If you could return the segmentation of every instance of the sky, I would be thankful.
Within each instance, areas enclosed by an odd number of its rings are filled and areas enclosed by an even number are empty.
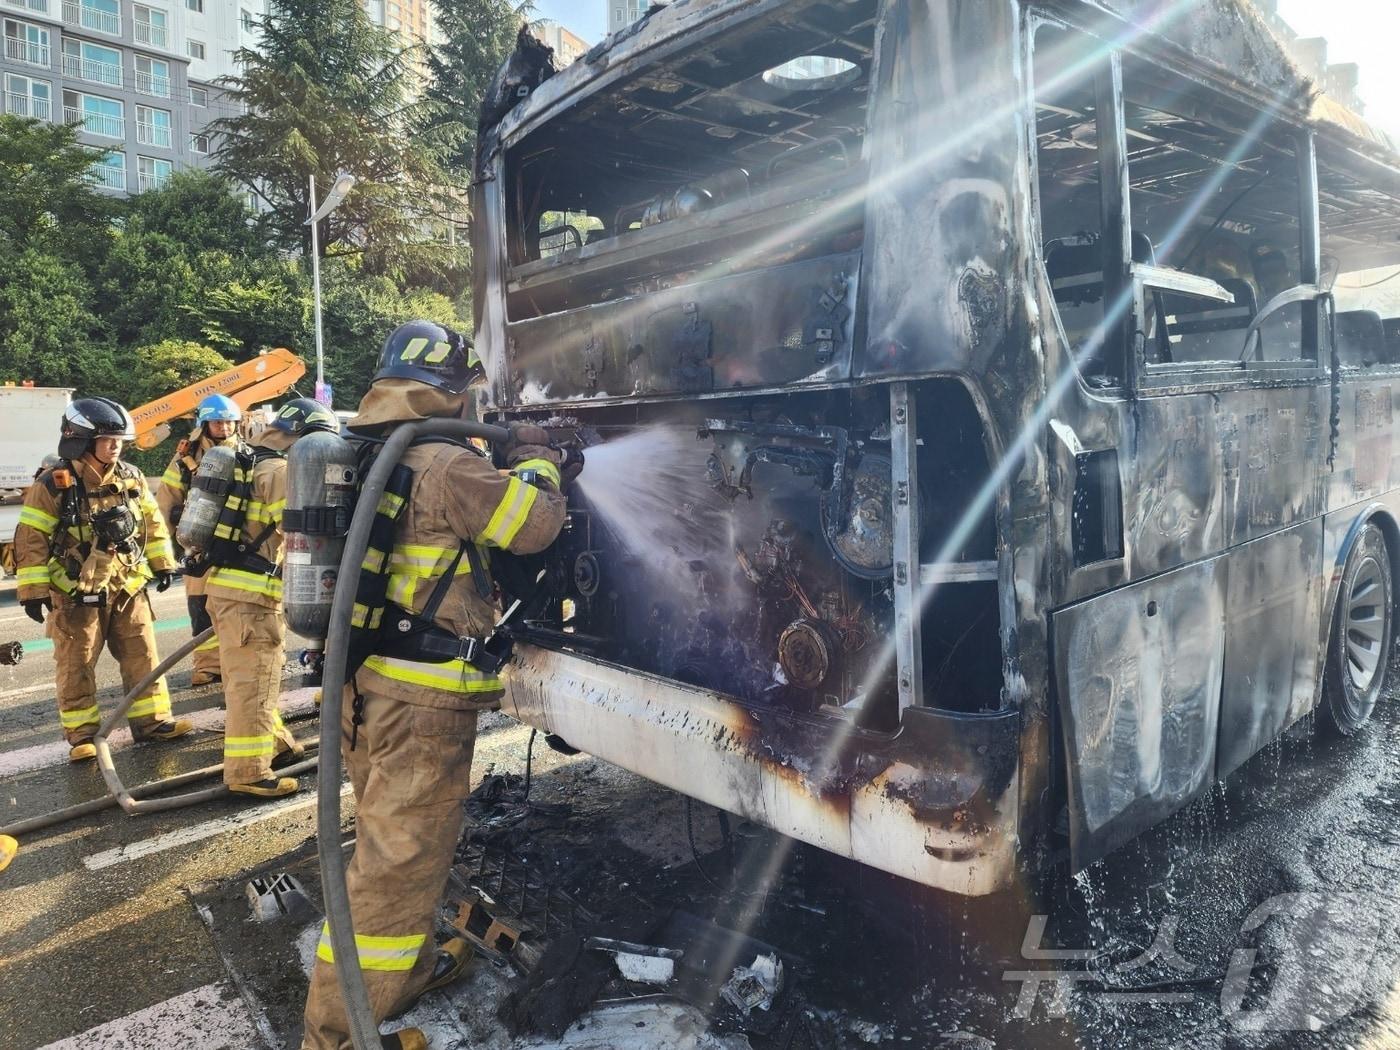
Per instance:
[[[1302,37],[1324,36],[1329,40],[1328,59],[1330,63],[1355,62],[1359,64],[1361,79],[1359,93],[1366,105],[1365,117],[1400,142],[1400,63],[1396,60],[1395,43],[1400,26],[1400,7],[1389,0],[1280,0],[1279,13]]]
[[[534,17],[551,19],[558,22],[592,44],[601,40],[606,33],[606,20],[607,0],[534,0]]]
[[[1395,44],[1400,35],[1400,5],[1390,0],[1279,0],[1279,13],[1303,36],[1326,36],[1329,41],[1329,62],[1357,62],[1361,69],[1361,96],[1366,103],[1368,119],[1400,141],[1400,63],[1395,56]],[[553,18],[592,44],[605,36],[607,0],[534,0],[536,17]]]

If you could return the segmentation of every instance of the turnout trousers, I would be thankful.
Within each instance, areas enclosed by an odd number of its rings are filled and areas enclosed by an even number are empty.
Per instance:
[[[118,663],[124,692],[129,691],[159,664],[152,609],[145,590],[132,594],[117,591],[109,596],[108,604],[100,608],[71,605],[58,594],[47,624],[47,634],[53,640],[59,714],[66,741],[73,746],[93,739],[102,721],[96,698],[95,667],[105,645]],[[127,715],[134,736],[140,740],[146,731],[171,718],[170,699],[165,679],[161,676],[136,699]]]
[[[348,868],[347,883],[359,959],[376,1022],[411,1006],[431,977],[437,954],[434,926],[464,821],[463,803],[468,794],[477,720],[477,711],[417,706],[376,691],[364,691],[363,721],[351,751],[353,686],[346,686],[341,743],[357,804],[355,851]],[[349,1050],[352,1046],[339,989],[328,927],[323,928],[306,1008],[303,1050]]]
[[[297,749],[294,740],[282,722],[278,706],[282,682],[284,625],[280,609],[240,600],[216,593],[207,595],[207,607],[220,641],[226,711],[224,747],[224,783],[229,785],[250,784],[272,777],[272,760],[279,752]]]
[[[187,575],[184,579],[187,607],[191,624],[191,636],[197,636],[210,626],[212,622],[207,606],[208,599],[204,591],[204,579]],[[192,678],[195,685],[221,674],[218,633],[195,649],[192,659]]]

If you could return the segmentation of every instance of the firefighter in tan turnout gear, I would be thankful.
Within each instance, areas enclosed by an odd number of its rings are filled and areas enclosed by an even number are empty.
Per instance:
[[[175,531],[188,494],[191,481],[208,449],[217,446],[237,446],[242,412],[236,403],[223,395],[213,394],[201,400],[196,409],[195,426],[187,439],[181,441],[156,490],[156,500],[171,532]],[[216,634],[196,648],[192,660],[191,686],[199,687],[218,681],[221,676],[218,638]],[[197,636],[211,626],[205,594],[205,579],[197,576],[186,576],[184,583],[192,636]]]
[[[275,776],[272,767],[280,752],[300,758],[301,750],[283,724],[278,707],[282,677],[285,624],[281,610],[283,541],[282,522],[286,500],[286,451],[304,434],[317,430],[337,431],[340,424],[332,412],[311,399],[300,398],[287,403],[250,446],[241,446],[210,549],[195,556],[187,572],[199,570],[201,559],[210,565],[206,581],[208,609],[220,643],[226,708],[223,779],[232,792],[264,798],[280,797],[298,790],[295,778]]]
[[[439,948],[433,940],[434,922],[463,824],[478,712],[498,705],[502,690],[493,659],[474,655],[481,667],[459,654],[477,652],[498,618],[487,566],[491,548],[518,553],[540,552],[555,540],[566,518],[558,453],[548,447],[544,430],[516,425],[503,474],[478,450],[432,438],[409,447],[402,462],[413,474],[388,557],[388,603],[382,610],[384,624],[416,623],[411,641],[391,640],[388,630],[346,686],[342,742],[357,804],[356,845],[347,880],[360,964],[376,1020],[399,1014],[424,993],[456,979],[471,955],[466,941],[454,940]],[[383,347],[378,372],[351,425],[353,433],[381,437],[400,424],[433,417],[456,418],[462,414],[464,391],[481,370],[468,339],[433,323],[415,322],[397,328]],[[304,1050],[348,1050],[351,1046],[327,927],[322,931],[305,1014]],[[384,1038],[385,1047],[425,1048],[422,1032],[406,1029]]]
[[[130,690],[159,664],[148,585],[153,580],[163,592],[175,578],[176,562],[166,525],[140,471],[118,459],[124,442],[135,438],[134,422],[125,408],[103,397],[74,400],[64,413],[58,451],[63,464],[44,470],[26,493],[14,539],[20,600],[28,616],[43,624],[53,641],[60,720],[74,761],[95,758],[93,739],[102,721],[96,698],[95,668],[104,644],[118,661],[124,689]],[[168,690],[163,676],[135,700],[127,714],[135,739],[167,741],[183,735],[193,727],[187,720],[172,720]]]

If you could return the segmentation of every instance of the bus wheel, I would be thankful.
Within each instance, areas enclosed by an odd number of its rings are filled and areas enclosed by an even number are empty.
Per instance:
[[[1323,727],[1337,735],[1349,736],[1356,732],[1370,717],[1387,682],[1390,648],[1393,637],[1394,605],[1391,565],[1385,537],[1373,523],[1365,526],[1348,557],[1340,584],[1325,671],[1323,713]]]

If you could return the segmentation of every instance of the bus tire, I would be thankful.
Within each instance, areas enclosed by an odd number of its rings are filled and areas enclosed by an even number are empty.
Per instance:
[[[1375,523],[1364,526],[1347,558],[1338,592],[1325,669],[1321,724],[1324,730],[1333,736],[1351,736],[1368,721],[1389,679],[1390,650],[1394,637],[1394,591],[1391,561],[1385,537]]]

